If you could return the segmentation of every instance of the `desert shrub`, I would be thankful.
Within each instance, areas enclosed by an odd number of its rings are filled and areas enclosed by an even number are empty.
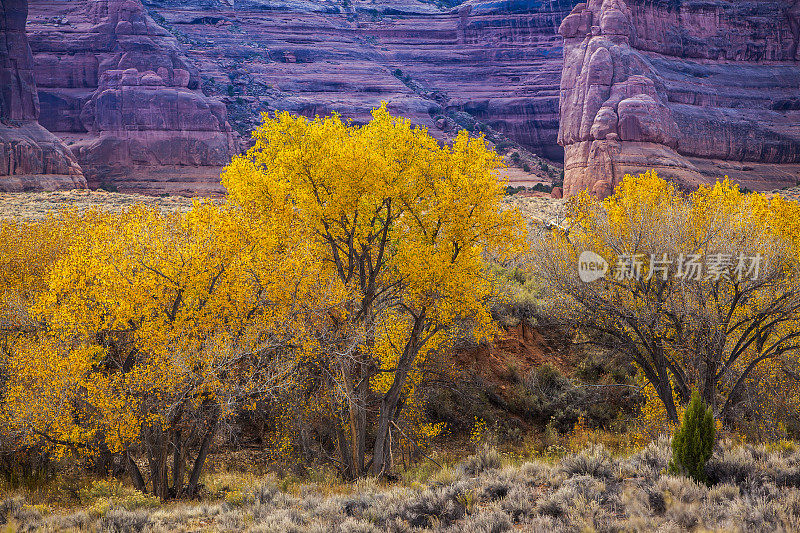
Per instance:
[[[458,465],[458,469],[463,475],[470,476],[474,476],[491,469],[498,469],[502,464],[502,460],[498,452],[494,447],[488,446],[483,446],[477,453],[468,457]]]
[[[560,518],[566,515],[568,508],[567,502],[565,502],[562,494],[557,493],[544,497],[537,501],[535,508],[535,513],[555,518]]]
[[[482,512],[467,519],[450,530],[454,532],[475,533],[501,533],[513,529],[513,524],[511,519],[506,513],[496,510],[492,510],[488,512]]]
[[[436,524],[445,526],[464,517],[466,510],[465,492],[464,488],[458,485],[437,488],[424,491],[401,506],[397,514],[412,527],[423,528]]]
[[[25,531],[76,528],[94,531],[175,531],[202,523],[204,530],[297,533],[354,532],[384,531],[402,533],[421,531],[474,532],[519,530],[547,533],[555,531],[682,531],[713,530],[796,531],[800,522],[800,489],[780,486],[774,482],[795,468],[800,458],[791,445],[730,447],[726,442],[713,460],[748,462],[751,470],[742,483],[723,482],[710,489],[688,477],[661,475],[670,452],[668,439],[662,438],[635,455],[611,463],[611,476],[603,474],[604,467],[588,466],[585,458],[565,473],[569,457],[554,465],[539,461],[484,471],[471,477],[458,476],[411,487],[385,485],[371,477],[360,481],[341,494],[327,494],[310,485],[300,489],[300,497],[277,490],[281,482],[254,486],[241,506],[234,509],[227,504],[183,504],[157,509],[126,510],[114,505],[92,520],[87,514],[61,515],[48,508],[26,506],[21,499],[0,501],[0,509],[8,518],[12,527]],[[101,484],[91,490],[99,501],[106,501],[117,491],[111,484]],[[591,448],[583,455],[602,458],[608,454]],[[636,465],[643,467],[637,472],[631,471]]]
[[[779,487],[800,487],[800,453],[782,448],[768,452],[769,446],[744,445],[736,447],[725,446],[712,456],[705,467],[709,482],[716,484],[721,483],[730,483],[755,492],[763,493],[765,488],[772,486]]]
[[[521,322],[532,323],[539,314],[539,309],[544,306],[543,295],[541,291],[541,283],[521,268],[505,268],[500,265],[492,264],[490,268],[498,286],[501,297],[493,304],[492,311],[493,319],[508,327],[515,326]]]
[[[682,425],[677,429],[672,441],[673,456],[669,464],[669,473],[686,475],[700,482],[706,482],[708,478],[705,471],[706,464],[712,455],[716,430],[712,411],[710,407],[706,407],[700,398],[699,392],[695,391],[685,412]]]
[[[526,380],[526,385],[528,389],[544,396],[554,396],[570,386],[570,381],[555,367],[551,363],[546,363],[532,369]]]
[[[743,484],[748,480],[764,474],[760,460],[755,456],[753,446],[743,446],[735,448],[723,450],[711,458],[706,465],[705,470],[709,481],[714,484],[723,483]]]
[[[501,509],[516,523],[531,515],[534,509],[534,505],[531,496],[531,490],[526,486],[514,486],[508,494],[500,503]]]
[[[691,478],[684,476],[677,477],[673,476],[661,476],[655,482],[655,488],[663,494],[668,494],[668,500],[673,502],[678,501],[685,503],[691,503],[700,501],[705,498],[708,488],[703,484],[697,482]]]
[[[553,365],[547,363],[532,368],[520,385],[518,392],[512,399],[510,403],[511,408],[518,414],[540,425],[551,424],[556,429],[562,432],[569,431],[584,413],[586,390],[574,385]]]
[[[48,517],[47,522],[46,530],[65,531],[80,531],[89,529],[91,522],[91,520],[87,512],[79,511],[72,514],[66,515],[59,515]]]
[[[610,478],[613,474],[613,461],[608,451],[601,445],[593,445],[579,453],[567,456],[563,458],[560,464],[561,469],[569,475],[586,475],[597,478]]]
[[[742,531],[777,531],[781,530],[782,518],[782,512],[779,502],[771,498],[766,498],[762,496],[741,499],[736,502],[731,514],[734,521]]]
[[[24,499],[18,496],[16,497],[6,498],[0,502],[0,524],[5,524],[13,514],[24,506]]]
[[[78,498],[82,505],[89,507],[105,508],[118,507],[131,511],[146,508],[155,508],[159,506],[160,500],[154,496],[143,493],[117,480],[95,480],[88,485],[78,490]]]
[[[482,488],[482,498],[489,501],[499,500],[506,497],[510,489],[510,484],[504,480],[492,480]]]
[[[556,493],[569,506],[569,502],[577,500],[586,501],[594,501],[599,502],[607,490],[607,485],[605,481],[590,475],[575,475],[565,480]]]
[[[269,515],[269,516],[261,520],[252,527],[248,529],[248,533],[305,533],[311,530],[309,529],[295,524],[285,517],[281,516]]]
[[[43,519],[41,511],[37,507],[22,504],[18,506],[14,506],[13,511],[10,512],[9,517],[16,522],[17,531],[24,532],[31,532],[39,530],[43,524]]]
[[[149,515],[144,511],[130,511],[123,509],[113,509],[100,519],[99,524],[99,530],[103,533],[135,533],[143,531],[150,522]]]
[[[727,424],[750,428],[754,434],[780,433],[796,408],[800,383],[785,369],[797,366],[796,332],[800,323],[800,264],[797,259],[800,248],[800,204],[785,199],[744,193],[728,181],[701,187],[689,196],[677,190],[675,186],[651,172],[638,176],[626,176],[612,196],[600,202],[585,190],[568,204],[568,232],[558,228],[532,235],[534,252],[529,265],[553,294],[548,312],[594,343],[625,354],[652,387],[671,424],[680,422],[678,405],[688,403],[693,389],[701,389],[701,395]],[[578,262],[586,251],[602,256],[609,267],[606,276],[589,283],[580,279]],[[686,258],[697,255],[697,271],[688,272]]]
[[[646,478],[657,478],[661,473],[666,471],[672,453],[669,438],[665,436],[662,436],[657,439],[653,440],[638,451],[621,461],[621,468],[625,476],[634,476]]]

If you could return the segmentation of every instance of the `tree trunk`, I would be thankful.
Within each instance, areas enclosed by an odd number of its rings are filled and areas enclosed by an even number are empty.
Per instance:
[[[356,461],[355,466],[361,476],[365,471],[365,460],[366,440],[367,420],[366,403],[369,393],[370,376],[362,375],[360,383],[356,386],[356,393],[359,400],[356,406],[357,410],[356,417],[358,432],[356,443]]]
[[[677,410],[673,400],[672,388],[665,360],[659,353],[651,353],[646,355],[642,354],[637,355],[637,362],[644,372],[646,378],[652,385],[665,408],[668,417],[674,423],[678,422]]]
[[[420,348],[419,341],[425,321],[424,311],[415,321],[410,337],[398,362],[393,382],[389,390],[382,399],[379,412],[378,426],[373,454],[372,474],[376,476],[386,475],[391,469],[391,462],[390,423],[394,421],[402,390],[417,354]]]
[[[717,371],[716,365],[711,361],[707,361],[703,369],[703,381],[701,393],[701,397],[704,403],[712,408],[712,411],[715,411],[716,393],[716,387],[715,378]]]
[[[339,455],[342,465],[342,472],[345,478],[351,480],[356,478],[359,474],[355,469],[353,462],[353,455],[350,449],[350,440],[345,433],[341,419],[334,419],[334,425],[336,434],[337,444]]]
[[[187,487],[186,495],[190,497],[195,496],[201,472],[217,429],[219,418],[219,407],[215,406],[211,421],[210,426],[205,435],[202,442],[191,473]]]
[[[145,483],[143,477],[139,468],[132,458],[127,449],[124,453],[126,468],[131,478],[135,488],[141,492],[145,493],[147,492]]]
[[[183,488],[184,470],[184,447],[181,441],[181,431],[177,429],[174,430],[173,449],[173,460],[172,483],[172,492],[175,497],[180,497]]]
[[[664,405],[669,419],[674,423],[678,423],[678,417],[673,395],[672,385],[669,372],[667,368],[667,362],[661,353],[654,353],[653,357],[657,381],[654,385],[658,395]]]
[[[167,454],[167,448],[163,430],[159,427],[147,427],[144,432],[146,436],[146,445],[148,449],[148,458],[152,491],[153,495],[163,500],[168,498]]]
[[[677,409],[674,402],[672,391],[672,387],[668,377],[667,377],[665,381],[660,381],[656,388],[658,395],[665,407],[667,415],[672,422],[677,424],[679,422],[678,418]]]

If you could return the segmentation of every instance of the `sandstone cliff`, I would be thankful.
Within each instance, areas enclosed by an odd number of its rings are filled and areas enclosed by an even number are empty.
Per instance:
[[[242,147],[262,113],[285,110],[310,116],[337,112],[360,123],[369,119],[369,110],[386,100],[391,110],[425,126],[445,141],[462,128],[485,133],[512,164],[511,178],[527,183],[559,177],[558,161],[565,158],[565,195],[587,186],[604,196],[624,173],[653,168],[689,186],[728,175],[751,188],[768,189],[797,183],[800,177],[800,0],[593,0],[583,4],[572,0],[177,0],[32,0],[28,25],[41,110],[40,123],[66,141],[76,155],[91,186],[150,193],[219,193],[218,170]],[[18,78],[17,87],[32,87],[29,67]],[[34,106],[35,93],[28,89],[28,107]]]
[[[800,3],[793,0],[754,2],[671,0],[592,0],[578,5],[559,27],[565,40],[564,65],[561,86],[559,143],[565,148],[565,194],[570,195],[585,187],[605,197],[625,174],[656,168],[661,174],[689,187],[727,175],[750,188],[767,189],[800,183],[800,65],[797,61]]]
[[[197,70],[186,57],[176,39],[152,20],[138,0],[94,0],[34,1],[31,7],[28,27],[35,60],[35,76],[38,83],[43,125],[70,143],[92,187],[102,186],[135,192],[201,194],[220,192],[219,175],[221,168],[239,148],[227,119],[225,105],[217,99],[207,97],[199,90],[200,78]]]
[[[80,168],[71,153],[60,141],[37,122],[40,111],[33,71],[33,61],[25,31],[28,7],[26,0],[4,0],[0,5],[0,192],[30,190],[85,188],[86,184]]]
[[[301,1],[238,0],[234,2],[208,0],[188,3],[180,0],[149,0],[144,3],[155,20],[179,38],[200,70],[204,92],[226,101],[231,124],[245,137],[264,111],[286,110],[311,116],[336,111],[359,122],[368,121],[370,109],[387,100],[390,110],[428,127],[437,138],[448,139],[458,128],[496,132],[496,140],[502,149],[518,148],[559,161],[564,155],[556,141],[558,126],[558,91],[561,68],[562,39],[555,30],[574,5],[575,0],[471,0],[453,8],[417,0]],[[517,178],[525,180],[524,169],[544,175],[537,163],[519,162]],[[560,173],[552,168],[552,178]]]

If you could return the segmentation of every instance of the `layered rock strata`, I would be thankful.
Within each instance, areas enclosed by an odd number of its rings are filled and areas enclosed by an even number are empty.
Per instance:
[[[83,108],[108,105],[101,98],[104,71],[137,68],[140,76],[147,70],[180,68],[190,71],[190,89],[199,88],[211,98],[226,104],[228,120],[245,140],[264,112],[285,110],[310,116],[336,111],[358,122],[368,121],[370,110],[386,100],[392,111],[428,128],[443,141],[464,126],[477,132],[490,127],[527,150],[557,161],[564,156],[556,141],[558,126],[558,89],[561,66],[561,40],[556,27],[576,2],[572,0],[534,0],[468,1],[454,9],[419,0],[293,1],[262,0],[218,1],[145,0],[146,12],[137,12],[131,2],[121,38],[113,2],[108,2],[108,14],[89,0],[33,0],[30,25],[42,106],[51,118],[45,125],[71,141],[79,141],[80,158],[93,184],[101,173],[122,187],[124,177],[101,164],[110,142],[92,147],[98,136],[109,136],[109,121],[99,123]],[[140,137],[141,127],[138,116],[122,110],[122,123],[135,122],[136,139],[114,134],[120,148]],[[151,109],[140,79],[136,99],[121,99]],[[174,64],[188,55],[198,70]],[[167,73],[166,88],[176,85]],[[147,54],[147,61],[129,60]],[[152,176],[154,166],[143,169]]]
[[[138,0],[79,0],[71,1],[32,2],[29,25],[42,111],[42,124],[68,141],[86,173],[90,186],[149,193],[207,194],[220,192],[219,175],[221,169],[240,148],[227,120],[227,107],[218,99],[206,97],[199,89],[200,78],[197,70],[186,57],[175,38],[152,20]]]
[[[578,4],[559,27],[565,43],[561,85],[559,142],[565,149],[565,196],[586,188],[604,198],[626,173],[637,173],[651,168],[688,188],[728,175],[750,188],[766,189],[800,183],[800,65],[796,62],[798,3],[769,2],[601,0]]]
[[[37,122],[40,112],[39,102],[33,70],[33,60],[25,31],[28,8],[27,0],[3,0],[0,4],[0,192],[11,192],[31,190],[86,188],[86,183],[79,166],[69,149],[58,139]]]

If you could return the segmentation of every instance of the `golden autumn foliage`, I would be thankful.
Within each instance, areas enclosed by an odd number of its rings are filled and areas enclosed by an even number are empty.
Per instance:
[[[144,489],[144,479],[132,457],[146,448],[153,492],[162,497],[194,493],[207,449],[219,422],[269,395],[274,388],[283,385],[291,371],[290,351],[286,351],[287,339],[295,337],[300,303],[318,283],[307,244],[288,238],[284,227],[267,228],[262,221],[257,225],[237,210],[199,202],[188,214],[166,214],[140,205],[119,213],[93,210],[78,218],[67,251],[49,267],[46,285],[28,311],[38,327],[8,348],[8,378],[4,413],[26,444],[38,443],[57,453],[121,453],[127,458],[134,482]],[[167,480],[167,450],[174,450],[171,479]],[[193,463],[187,455],[190,448],[199,449]]]
[[[46,290],[48,274],[53,265],[64,255],[82,219],[75,212],[67,211],[58,216],[51,215],[40,221],[32,222],[21,222],[10,220],[0,220],[0,332],[4,337],[16,334],[34,327],[30,309],[41,293]]]
[[[665,409],[663,416],[674,423],[678,420],[679,405],[687,402],[693,389],[699,389],[704,399],[724,421],[742,427],[752,423],[777,431],[793,411],[778,408],[781,403],[797,396],[799,382],[791,370],[797,367],[800,333],[800,206],[779,196],[770,198],[758,193],[745,194],[726,180],[685,195],[672,185],[650,172],[637,177],[627,176],[613,195],[600,203],[585,192],[572,200],[569,231],[553,231],[541,239],[536,267],[553,292],[553,310],[587,332],[593,341],[633,361]],[[579,257],[588,250],[604,258],[609,268],[604,278],[586,283],[579,279]],[[647,416],[658,418],[650,401]]]
[[[423,378],[423,367],[432,356],[464,331],[479,339],[494,331],[488,304],[495,290],[483,259],[488,255],[505,256],[516,253],[523,247],[521,216],[515,211],[501,208],[504,186],[496,177],[502,161],[485,143],[462,132],[451,146],[440,146],[424,129],[412,127],[409,121],[391,116],[384,106],[373,111],[373,119],[363,127],[345,122],[336,116],[311,120],[285,113],[266,120],[253,134],[257,144],[244,156],[235,158],[222,177],[231,199],[254,218],[281,218],[299,223],[319,247],[318,258],[347,297],[342,314],[315,325],[318,356],[310,367],[318,368],[323,383],[310,382],[326,391],[327,399],[321,406],[334,421],[340,466],[345,475],[355,477],[366,471],[367,448],[372,448],[371,471],[378,475],[391,469],[391,432],[415,433],[411,428],[400,430],[401,415],[420,428],[416,388]],[[367,411],[376,403],[377,427],[370,429]],[[367,444],[368,433],[373,435],[374,443]]]
[[[480,140],[461,134],[452,146],[440,146],[427,132],[389,115],[383,106],[364,127],[344,123],[337,117],[311,120],[286,114],[266,120],[254,133],[256,144],[248,153],[233,160],[222,178],[230,194],[226,203],[196,202],[187,213],[166,213],[139,204],[116,213],[93,208],[83,213],[65,212],[35,223],[0,223],[0,324],[3,334],[2,434],[8,446],[35,447],[57,457],[69,456],[106,464],[115,456],[123,462],[135,486],[163,498],[195,495],[207,453],[221,426],[249,412],[272,417],[271,441],[280,453],[295,453],[311,439],[325,454],[336,453],[343,474],[352,477],[390,472],[393,441],[425,441],[443,430],[425,419],[420,385],[441,351],[464,333],[479,340],[494,331],[489,305],[496,292],[485,258],[514,255],[524,246],[519,213],[500,206],[504,189],[495,176],[501,160]]]

